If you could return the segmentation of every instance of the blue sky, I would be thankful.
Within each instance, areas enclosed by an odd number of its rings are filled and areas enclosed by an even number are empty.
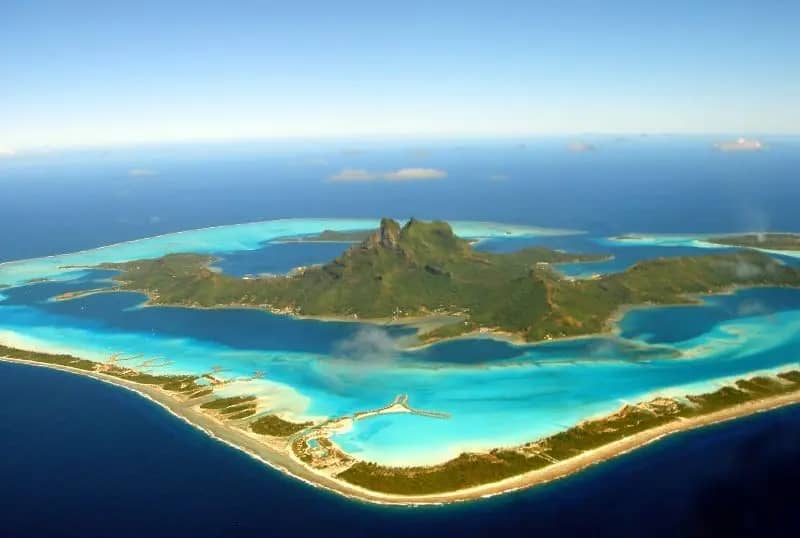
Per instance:
[[[745,1],[598,2],[568,1],[346,1],[108,2],[0,0],[0,151],[35,147],[203,139],[368,136],[494,136],[589,132],[796,133],[800,130],[800,1]]]

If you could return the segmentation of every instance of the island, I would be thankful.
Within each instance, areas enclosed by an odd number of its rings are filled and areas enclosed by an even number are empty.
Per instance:
[[[447,222],[410,220],[405,225],[383,218],[380,225],[332,261],[283,275],[246,279],[227,275],[213,268],[215,257],[191,252],[167,254],[163,257],[92,266],[117,272],[110,287],[64,292],[57,298],[68,301],[93,293],[127,291],[145,293],[150,305],[178,305],[191,308],[243,307],[264,309],[287,316],[408,324],[434,318],[438,323],[418,325],[420,345],[476,333],[528,343],[591,335],[613,329],[621,312],[630,307],[700,304],[702,295],[726,293],[738,287],[775,286],[800,287],[800,269],[785,264],[768,253],[748,248],[691,256],[647,259],[623,271],[583,279],[564,276],[558,264],[606,260],[607,255],[571,253],[540,247],[530,247],[507,253],[486,252],[454,234]],[[306,482],[359,500],[393,504],[434,504],[475,499],[547,482],[609,459],[673,433],[800,402],[800,367],[794,365],[717,380],[712,387],[632,398],[621,403],[615,411],[567,425],[520,444],[468,451],[433,465],[391,466],[361,459],[337,444],[337,436],[374,417],[402,413],[437,421],[452,420],[451,409],[424,408],[406,393],[388,394],[386,400],[331,417],[302,418],[276,406],[252,381],[270,374],[257,370],[250,376],[227,374],[221,366],[205,372],[158,374],[153,370],[170,364],[168,360],[116,353],[100,360],[0,344],[0,360],[43,366],[88,376],[138,392],[212,436]],[[736,246],[749,246],[740,237]]]
[[[715,148],[724,152],[743,152],[760,151],[764,149],[765,145],[761,140],[755,139],[749,139],[742,137],[738,138],[737,140],[721,142],[715,144]]]
[[[782,251],[800,251],[800,234],[794,233],[752,233],[748,234],[720,236],[706,239],[707,242],[727,246],[773,250]]]
[[[567,253],[536,246],[502,254],[476,250],[470,242],[455,235],[447,222],[410,220],[402,227],[392,219],[382,219],[380,228],[327,264],[305,268],[288,275],[242,279],[210,269],[214,257],[189,253],[172,254],[156,259],[104,264],[99,268],[118,270],[116,289],[144,292],[153,305],[178,305],[207,308],[237,306],[255,307],[297,316],[383,322],[436,317],[449,323],[426,325],[419,338],[422,343],[477,333],[492,334],[523,342],[596,334],[610,329],[622,308],[640,305],[690,304],[698,301],[695,295],[725,292],[736,286],[800,286],[800,269],[787,266],[766,254],[751,250],[686,257],[660,258],[642,261],[624,271],[585,279],[567,278],[558,271],[557,264],[606,260],[604,255]]]

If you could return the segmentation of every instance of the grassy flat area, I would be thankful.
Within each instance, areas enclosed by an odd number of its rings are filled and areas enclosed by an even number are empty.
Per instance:
[[[222,410],[229,407],[244,404],[255,401],[255,397],[251,396],[236,396],[234,397],[218,398],[202,404],[201,408],[207,409]]]
[[[538,247],[500,254],[475,251],[467,241],[454,235],[448,223],[411,220],[401,228],[394,220],[384,219],[379,230],[329,263],[290,276],[239,279],[208,269],[212,257],[192,254],[173,254],[157,259],[100,266],[120,270],[121,288],[147,292],[153,303],[208,307],[243,305],[256,306],[306,316],[338,316],[363,319],[381,319],[436,314],[457,314],[465,321],[441,327],[422,336],[427,341],[459,335],[481,328],[512,333],[530,341],[596,333],[604,330],[622,305],[679,304],[692,302],[691,294],[723,292],[733,286],[777,285],[800,286],[800,271],[755,250],[677,258],[661,258],[640,262],[623,272],[582,280],[564,278],[551,264],[595,261],[606,256],[571,254]]]
[[[359,462],[336,476],[346,481],[373,491],[406,495],[416,495],[442,493],[498,481],[553,464],[584,452],[679,419],[701,416],[740,404],[800,390],[800,371],[792,371],[773,377],[755,377],[738,381],[732,386],[727,386],[711,393],[687,397],[683,400],[661,398],[636,405],[627,405],[617,412],[601,419],[588,421],[542,440],[511,449],[498,449],[485,453],[466,453],[441,465],[413,467],[386,467],[368,462]]]
[[[729,236],[725,236],[708,239],[705,241],[717,244],[729,246],[749,247],[776,250],[800,251],[800,234],[790,233],[763,233],[761,234],[748,234]]]
[[[237,396],[231,397],[216,398],[201,404],[200,407],[204,409],[208,409],[216,411],[225,418],[236,420],[251,416],[256,413],[256,396]]]

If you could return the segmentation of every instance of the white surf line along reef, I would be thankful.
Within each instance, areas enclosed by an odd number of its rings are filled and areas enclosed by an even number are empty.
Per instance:
[[[741,247],[720,244],[707,241],[707,239],[729,235],[747,235],[748,231],[738,234],[691,234],[687,235],[669,234],[631,234],[602,238],[597,242],[611,246],[624,247],[628,246],[639,247],[647,246],[660,247],[677,247],[711,249],[736,249]],[[781,250],[752,247],[746,247],[766,253],[794,258],[800,258],[800,251]]]
[[[20,286],[37,279],[58,280],[68,280],[82,277],[85,268],[104,263],[120,263],[141,259],[157,258],[174,252],[205,254],[257,250],[270,241],[281,238],[303,235],[317,234],[327,230],[342,232],[378,228],[380,219],[367,219],[300,218],[273,220],[218,226],[178,232],[124,242],[87,250],[44,257],[0,263],[0,286]],[[452,221],[451,226],[457,235],[470,239],[478,239],[570,235],[584,233],[578,231],[488,222]]]

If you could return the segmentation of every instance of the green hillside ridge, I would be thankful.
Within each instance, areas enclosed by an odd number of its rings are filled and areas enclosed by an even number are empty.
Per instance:
[[[157,259],[100,266],[120,270],[121,289],[145,291],[153,304],[175,304],[199,307],[256,306],[311,317],[335,316],[371,320],[422,316],[436,313],[461,315],[463,321],[438,328],[421,336],[426,342],[482,329],[506,332],[530,341],[596,333],[605,330],[621,306],[629,305],[696,303],[692,295],[725,291],[733,286],[800,285],[800,272],[760,252],[748,250],[690,257],[652,259],[640,262],[623,272],[582,280],[566,278],[551,267],[553,263],[597,261],[607,256],[570,254],[539,247],[501,254],[475,251],[467,240],[455,236],[446,221],[421,222],[412,218],[403,228],[393,220],[383,219],[379,229],[326,265],[308,268],[288,276],[241,279],[210,270],[213,257],[190,254],[173,254]]]

